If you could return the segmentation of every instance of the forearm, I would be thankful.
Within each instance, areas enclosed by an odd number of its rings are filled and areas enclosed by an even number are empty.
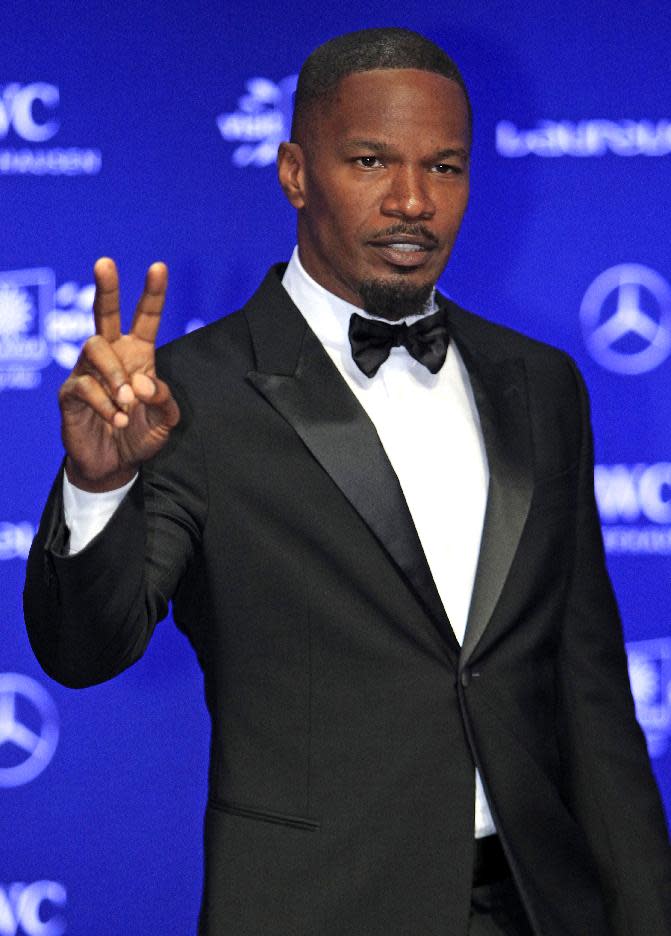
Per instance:
[[[24,605],[28,633],[38,660],[50,676],[68,685],[79,686],[105,681],[123,670],[142,655],[157,622],[166,615],[171,600],[188,565],[199,545],[207,511],[207,487],[198,433],[185,398],[183,406],[187,417],[177,426],[168,445],[145,466],[103,528],[75,555],[69,553],[69,532],[65,524],[62,474],[56,479],[28,560]]]
[[[69,555],[69,533],[64,520],[61,476],[52,491],[28,560],[24,605],[26,622],[31,643],[40,663],[51,676],[68,685],[86,685],[107,679],[124,669],[140,656],[155,624],[167,612],[167,601],[161,601],[155,592],[150,600],[145,580],[145,523],[142,485],[138,483],[126,496],[101,534],[97,535],[76,555]]]

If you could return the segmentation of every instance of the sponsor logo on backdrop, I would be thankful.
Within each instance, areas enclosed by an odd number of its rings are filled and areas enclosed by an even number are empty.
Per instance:
[[[15,523],[0,520],[0,560],[27,559],[31,543],[36,531],[32,524],[26,521]]]
[[[0,673],[0,788],[17,787],[30,782],[42,773],[53,758],[59,740],[59,722],[57,710],[51,697],[41,684],[27,676],[15,673]]]
[[[80,287],[77,283],[67,282],[56,288],[54,271],[48,267],[0,272],[0,388],[31,389],[39,385],[43,368],[55,361],[69,371],[74,366],[83,343],[94,331],[92,308],[95,287],[93,283]]]
[[[100,149],[75,146],[57,146],[51,144],[61,128],[58,113],[60,94],[57,86],[46,82],[34,82],[26,84],[11,82],[0,86],[0,175],[23,175],[56,176],[95,175],[101,170],[102,158]]]
[[[62,912],[66,906],[67,896],[66,889],[62,883],[50,880],[41,880],[31,883],[16,882],[4,885],[0,883],[0,936],[62,936],[66,931],[66,922]]]
[[[666,360],[671,352],[671,286],[663,276],[647,266],[631,263],[614,266],[601,273],[589,286],[583,298],[580,309],[580,318],[585,344],[593,359],[607,370],[624,375],[637,375],[653,370]]]
[[[601,519],[606,551],[612,553],[671,555],[671,462],[595,465],[595,493]]]
[[[296,87],[297,75],[290,75],[276,82],[262,77],[251,78],[245,83],[246,92],[238,100],[238,108],[235,112],[223,113],[216,118],[217,126],[224,140],[238,144],[232,154],[232,163],[239,167],[255,166],[264,167],[275,163],[279,143],[289,138],[292,110],[292,97]]]
[[[52,269],[40,269],[10,271],[0,274],[0,386],[18,386],[33,387],[39,383],[41,369],[47,365],[51,359],[44,332],[44,323],[47,312],[53,305],[54,295],[54,275]]]
[[[647,120],[613,120],[596,118],[576,121],[543,119],[537,122],[535,127],[528,129],[520,128],[510,120],[498,121],[496,128],[496,150],[501,156],[514,158],[530,155],[542,157],[598,157],[610,154],[617,156],[665,156],[671,153],[671,119]]]
[[[627,645],[630,681],[635,702],[637,718],[645,733],[651,757],[659,757],[667,752],[671,740],[671,637],[630,642]]]
[[[83,344],[95,331],[92,307],[95,293],[95,283],[83,285],[70,281],[64,283],[56,289],[54,307],[47,313],[45,328],[46,339],[53,359],[62,367],[69,371],[73,368],[78,358]]]

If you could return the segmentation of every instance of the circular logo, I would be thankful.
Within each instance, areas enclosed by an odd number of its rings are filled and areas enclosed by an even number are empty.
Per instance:
[[[622,264],[608,269],[598,276],[589,287],[582,301],[580,315],[585,343],[592,357],[603,367],[614,372],[629,375],[641,374],[659,366],[671,354],[671,286],[660,274],[648,267],[638,264]]]
[[[13,673],[0,673],[0,787],[15,787],[29,782],[35,778],[47,767],[55,752],[59,736],[58,714],[54,703],[44,688],[36,681],[26,676]]]

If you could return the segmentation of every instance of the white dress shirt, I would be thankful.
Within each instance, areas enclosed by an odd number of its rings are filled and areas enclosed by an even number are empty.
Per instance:
[[[366,316],[365,312],[328,292],[309,276],[303,268],[296,247],[281,283],[372,421],[402,489],[440,597],[459,643],[463,640],[479,553],[489,478],[485,448],[468,375],[457,349],[450,343],[444,366],[435,376],[411,357],[404,347],[395,348],[373,378],[366,377],[352,360],[348,338],[349,319],[353,312]],[[64,479],[64,519],[70,531],[70,554],[80,550],[104,527],[133,481],[118,491],[96,494],[80,491]],[[475,795],[475,836],[479,837],[496,832],[479,776],[476,770]],[[410,325],[419,316],[404,319]],[[432,297],[429,312],[436,308]]]

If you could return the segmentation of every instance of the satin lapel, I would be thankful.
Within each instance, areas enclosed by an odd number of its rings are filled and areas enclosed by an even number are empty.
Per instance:
[[[398,480],[371,421],[343,380],[322,346],[281,288],[264,289],[266,281],[248,307],[247,316],[256,353],[257,369],[248,373],[247,379],[289,423],[389,554],[431,616],[456,656],[458,646],[435,586]]]
[[[482,637],[495,609],[511,567],[529,511],[533,489],[533,454],[528,409],[525,366],[521,359],[510,359],[496,363],[475,354],[457,330],[455,339],[468,370],[480,419],[489,464],[490,482],[480,552],[465,635],[460,656],[460,668],[466,664]]]

